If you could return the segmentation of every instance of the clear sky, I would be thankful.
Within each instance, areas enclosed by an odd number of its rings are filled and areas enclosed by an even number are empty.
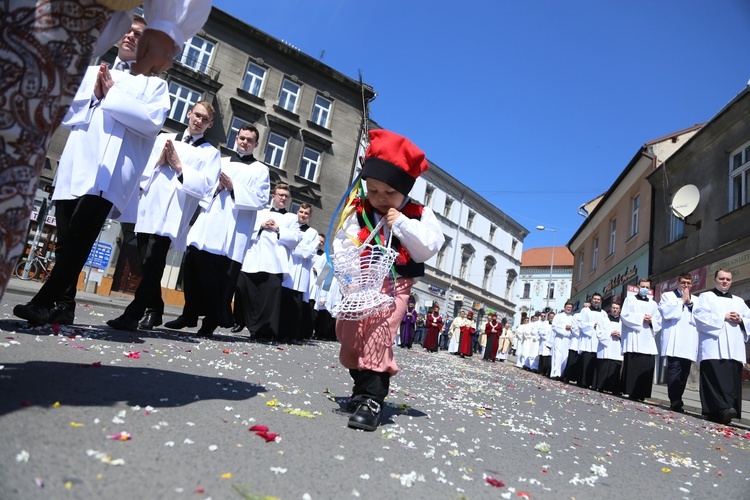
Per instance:
[[[534,230],[538,224],[556,229],[556,244],[565,245],[583,221],[576,208],[606,191],[645,142],[709,120],[750,81],[750,0],[472,0],[468,1],[422,0],[272,0],[266,1],[214,0],[214,5],[356,79],[360,70],[378,95],[371,108],[371,117],[383,127],[407,136],[427,153],[428,158],[530,230],[523,247],[551,246],[553,233]]]

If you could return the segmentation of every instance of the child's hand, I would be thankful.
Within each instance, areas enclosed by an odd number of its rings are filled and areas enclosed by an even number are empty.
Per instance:
[[[401,212],[394,208],[390,208],[386,216],[387,222],[387,226],[392,229],[392,225],[401,214]]]

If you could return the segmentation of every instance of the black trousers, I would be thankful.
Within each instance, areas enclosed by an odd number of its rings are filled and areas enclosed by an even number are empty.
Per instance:
[[[315,323],[315,338],[323,340],[329,340],[333,341],[337,340],[335,329],[336,320],[331,315],[329,311],[325,309],[321,309],[316,312]]]
[[[579,353],[575,350],[568,350],[568,356],[566,365],[564,373],[562,375],[563,380],[567,382],[572,381],[576,381],[580,380],[580,372],[581,370]]]
[[[382,406],[385,398],[389,392],[389,388],[390,374],[386,372],[378,372],[370,370],[362,370],[350,369],[349,372],[354,382],[353,393],[353,399],[362,400],[366,398],[370,398],[376,401]]]
[[[172,241],[169,237],[152,234],[138,233],[137,238],[138,247],[141,257],[142,279],[135,293],[134,298],[124,311],[124,315],[133,319],[140,320],[144,315],[147,309],[151,312],[163,314],[164,308],[164,303],[161,296],[161,282],[165,267],[167,254]]]
[[[281,307],[282,280],[283,274],[273,274],[264,272],[250,273],[241,272],[238,278],[235,296],[234,319],[236,324],[246,326],[248,330],[259,338],[269,340],[278,338]]]
[[[582,351],[579,355],[578,363],[580,366],[580,375],[576,385],[587,388],[592,387],[594,380],[596,361],[596,352],[590,352]]]
[[[191,245],[187,249],[183,266],[183,278],[185,302],[182,317],[196,319],[200,316],[204,316],[203,325],[208,328],[225,327],[230,327],[234,324],[231,307],[231,297],[229,290],[233,293],[236,285],[237,275],[233,281],[229,273],[233,270],[232,261],[227,256],[214,254],[197,248]],[[235,271],[239,271],[238,267],[234,266]]]
[[[70,309],[74,309],[77,284],[79,275],[87,260],[91,250],[112,207],[112,203],[100,196],[85,195],[76,199],[55,201],[57,226],[56,262],[49,278],[31,301],[52,309],[57,304],[63,304]]]
[[[643,399],[651,397],[655,364],[655,355],[638,353],[624,353],[622,376],[622,384],[623,392],[633,399]]]
[[[738,361],[730,359],[712,359],[700,361],[700,394],[702,409],[702,414],[712,417],[718,417],[722,411],[734,408],[737,412],[738,417],[741,416],[742,396],[742,364]]]
[[[289,340],[301,341],[302,337],[303,293],[286,287],[282,287],[281,296],[281,309],[283,312],[280,319],[279,341],[291,341]]]
[[[682,397],[684,393],[689,375],[692,362],[690,359],[681,358],[677,357],[667,356],[667,379],[668,395],[669,399],[672,404],[682,401]]]

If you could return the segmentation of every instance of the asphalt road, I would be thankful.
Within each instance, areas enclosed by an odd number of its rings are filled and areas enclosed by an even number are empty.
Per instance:
[[[422,351],[396,349],[402,372],[393,379],[383,425],[374,433],[350,430],[341,409],[351,387],[348,373],[338,365],[336,343],[312,341],[303,346],[279,346],[247,342],[242,336],[223,335],[209,341],[161,329],[151,332],[117,332],[103,326],[106,320],[121,314],[120,302],[80,303],[75,327],[31,329],[11,315],[12,306],[29,298],[10,291],[0,307],[0,499],[62,498],[151,499],[239,498],[325,499],[342,498],[537,498],[541,499],[660,498],[750,498],[750,431],[743,425],[724,428],[692,414],[676,414],[657,404],[640,404],[550,381],[506,363],[491,363]],[[255,425],[269,428],[265,435],[249,430]]]

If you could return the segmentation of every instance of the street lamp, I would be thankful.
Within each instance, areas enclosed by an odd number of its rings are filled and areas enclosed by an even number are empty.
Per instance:
[[[547,310],[549,313],[550,294],[554,265],[554,257],[556,234],[556,230],[546,227],[542,225],[538,225],[535,229],[542,231],[549,231],[553,233],[553,242],[551,256],[550,270],[549,277],[549,281],[547,289],[547,302],[546,304]]]

